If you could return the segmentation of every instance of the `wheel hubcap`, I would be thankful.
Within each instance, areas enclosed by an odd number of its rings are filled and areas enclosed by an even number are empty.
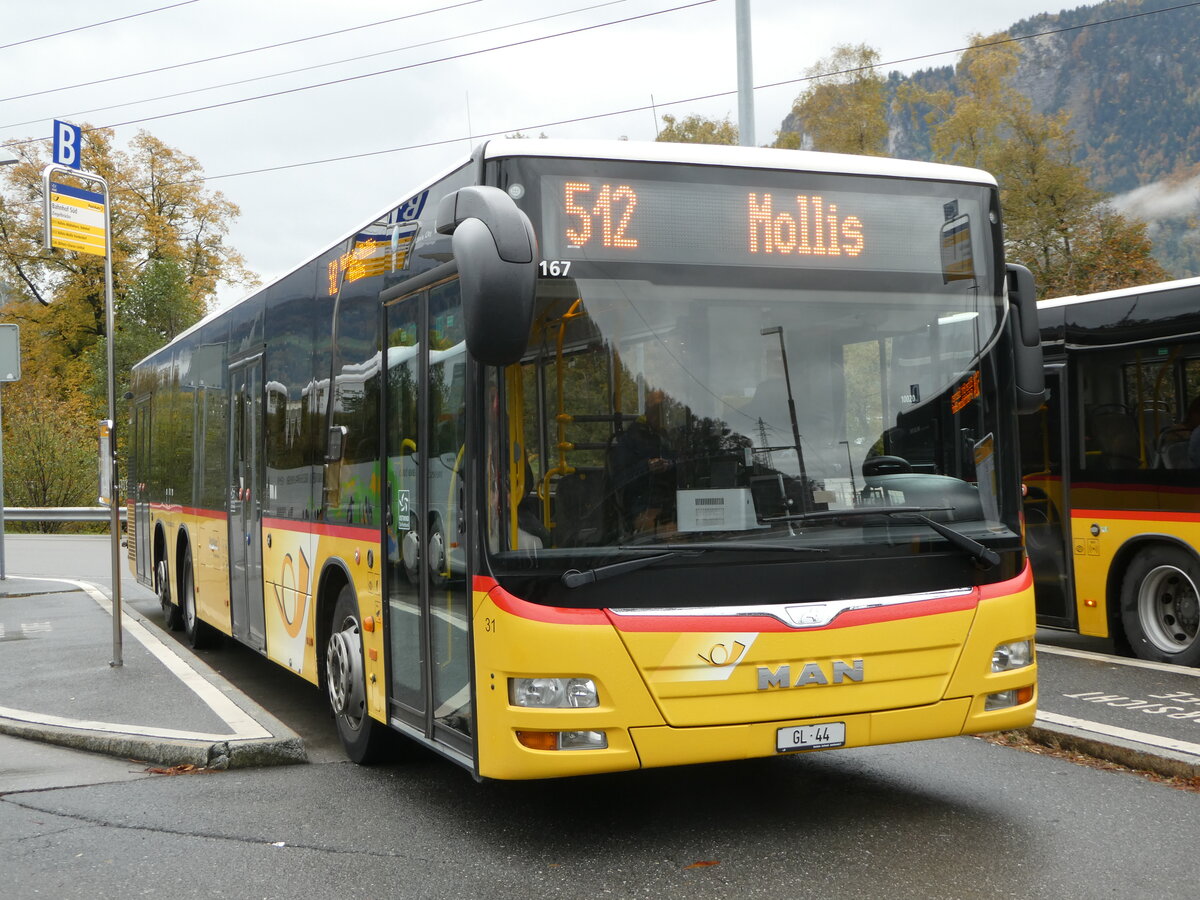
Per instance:
[[[348,618],[343,622],[341,630],[334,632],[329,639],[326,658],[327,681],[330,703],[336,715],[343,716],[355,727],[361,722],[365,709],[365,699],[362,672],[362,662],[358,624],[354,618]]]
[[[1165,565],[1154,569],[1144,579],[1139,592],[1139,615],[1146,634],[1159,649],[1168,653],[1178,653],[1188,649],[1195,643],[1200,632],[1200,602],[1195,585],[1185,572],[1174,566]]]

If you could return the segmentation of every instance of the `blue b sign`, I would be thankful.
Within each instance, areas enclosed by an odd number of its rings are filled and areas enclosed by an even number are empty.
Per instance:
[[[53,155],[53,160],[55,164],[76,169],[81,169],[82,131],[80,127],[63,121],[54,120]]]

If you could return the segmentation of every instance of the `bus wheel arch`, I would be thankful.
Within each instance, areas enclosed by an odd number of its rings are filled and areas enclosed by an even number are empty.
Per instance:
[[[1200,583],[1200,559],[1192,549],[1175,540],[1159,539],[1140,542],[1123,561],[1119,575],[1119,607],[1121,626],[1134,654],[1143,659],[1189,666],[1200,666],[1200,598],[1197,593]]]

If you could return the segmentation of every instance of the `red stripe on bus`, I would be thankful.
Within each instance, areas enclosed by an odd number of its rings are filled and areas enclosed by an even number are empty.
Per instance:
[[[605,612],[598,609],[578,609],[544,606],[520,599],[499,586],[492,578],[477,577],[473,583],[477,591],[491,583],[487,591],[492,602],[501,610],[512,615],[529,620],[554,624],[569,625],[609,625]]]
[[[604,610],[549,607],[522,600],[509,593],[488,576],[474,578],[473,590],[488,594],[499,609],[522,618],[556,624],[604,624],[606,620],[619,630],[627,632],[701,632],[718,631],[791,632],[797,629],[770,616],[719,616],[698,614],[681,616],[620,616]],[[890,606],[856,610],[844,613],[826,626],[802,629],[806,631],[825,630],[937,615],[974,609],[979,602],[1027,591],[1032,588],[1032,569],[1027,563],[1021,574],[1012,579],[978,587],[959,595],[921,600]]]
[[[297,533],[367,541],[378,545],[380,541],[379,526],[353,526],[263,517],[262,524],[264,528],[272,528]]]
[[[1132,510],[1100,510],[1076,509],[1071,512],[1072,519],[1108,519],[1131,520],[1153,522],[1171,522],[1200,523],[1200,512],[1183,512]]]
[[[228,519],[226,512],[201,508],[187,507],[179,505],[159,504],[153,503],[149,505],[150,509],[158,513],[183,515],[198,518],[209,518],[223,521]]]

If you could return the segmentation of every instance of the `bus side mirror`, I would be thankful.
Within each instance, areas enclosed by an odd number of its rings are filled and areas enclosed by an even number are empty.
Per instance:
[[[1033,275],[1026,267],[1011,263],[1007,265],[1008,293],[1010,304],[1018,414],[1029,414],[1037,412],[1045,400],[1045,378],[1036,303],[1036,293]]]
[[[493,187],[472,185],[441,198],[435,227],[439,233],[452,235],[453,253],[458,265],[467,349],[474,358],[487,365],[505,366],[518,362],[525,351],[532,319],[537,273],[537,241],[530,221],[505,192]]]

